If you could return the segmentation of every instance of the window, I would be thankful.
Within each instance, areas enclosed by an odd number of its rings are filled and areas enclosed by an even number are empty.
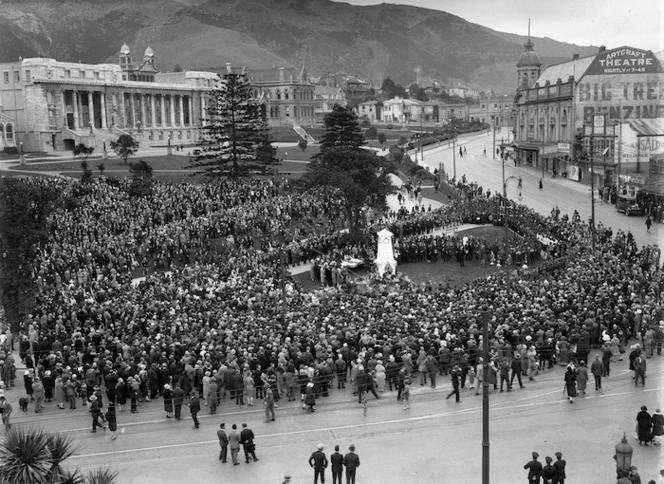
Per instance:
[[[3,73],[4,75],[4,83],[7,84],[9,83],[9,72],[5,72]]]
[[[25,73],[25,80],[26,82],[30,82],[31,78],[31,70],[26,70]]]
[[[98,72],[94,72],[94,78],[95,80],[99,80],[100,78],[100,73]]]
[[[86,72],[82,70],[80,72],[80,76],[78,76],[82,79],[85,79],[86,77]]]
[[[69,78],[71,77],[71,73],[70,69],[65,69],[65,78]]]
[[[15,78],[15,82],[20,82],[21,78],[20,80],[20,71],[16,71],[14,72]]]

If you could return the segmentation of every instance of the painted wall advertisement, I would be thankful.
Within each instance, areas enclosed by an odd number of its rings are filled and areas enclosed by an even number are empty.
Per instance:
[[[621,48],[608,51],[597,56],[580,80],[575,93],[575,101],[578,106],[576,124],[577,129],[591,122],[594,114],[605,114],[609,120],[627,119],[664,118],[664,71],[659,61],[651,52],[629,48]]]
[[[620,138],[622,141],[620,145],[620,159],[622,163],[633,163],[637,162],[644,163],[648,163],[651,157],[655,155],[664,153],[664,135],[660,136],[639,136],[636,130],[631,127],[629,123],[623,123]]]

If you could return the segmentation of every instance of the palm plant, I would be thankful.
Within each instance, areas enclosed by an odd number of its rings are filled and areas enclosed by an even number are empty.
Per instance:
[[[85,478],[78,469],[71,471],[63,468],[63,462],[74,454],[77,450],[71,437],[56,433],[49,433],[43,430],[31,428],[26,429],[18,428],[7,433],[0,443],[0,484],[114,484],[118,473],[105,469],[98,469],[92,472]]]

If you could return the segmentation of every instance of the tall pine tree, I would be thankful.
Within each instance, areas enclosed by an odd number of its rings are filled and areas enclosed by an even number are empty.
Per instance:
[[[260,102],[253,97],[249,81],[244,74],[227,73],[219,87],[212,92],[212,103],[206,110],[206,124],[203,128],[203,134],[189,162],[189,168],[212,178],[224,177],[233,178],[255,174],[264,173],[269,165],[277,163],[276,150],[271,145],[268,127],[262,116],[262,108]]]
[[[357,115],[350,109],[339,105],[335,105],[330,113],[327,113],[324,118],[325,128],[325,133],[322,137],[319,156],[321,156],[328,150],[341,147],[353,150],[359,150],[365,142],[364,137],[359,126]]]

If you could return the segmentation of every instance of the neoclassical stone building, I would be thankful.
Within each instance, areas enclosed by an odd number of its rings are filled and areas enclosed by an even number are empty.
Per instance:
[[[76,144],[83,143],[101,150],[104,143],[126,133],[145,144],[164,144],[170,139],[173,144],[185,144],[196,140],[206,119],[205,109],[211,92],[225,72],[234,72],[230,65],[220,72],[185,71],[179,72],[159,72],[154,53],[150,47],[145,50],[142,61],[134,62],[129,48],[125,43],[120,51],[118,64],[88,64],[61,62],[50,58],[31,58],[0,64],[0,150],[5,146],[21,147],[26,151],[48,151],[72,149]],[[271,125],[311,123],[315,116],[314,83],[303,68],[299,73],[287,75],[282,67],[266,71],[245,72],[254,88],[254,94],[264,105],[264,117]]]
[[[101,142],[127,132],[140,140],[153,141],[170,139],[176,143],[194,140],[205,116],[204,109],[208,91],[213,87],[217,77],[216,73],[202,72],[157,73],[151,48],[147,49],[144,58],[149,61],[134,69],[128,47],[124,44],[120,56],[120,64],[86,64],[61,62],[47,58],[32,58],[0,64],[0,111],[7,120],[4,125],[12,124],[16,146],[23,142],[24,151],[47,151],[68,149],[79,143],[100,147]]]

